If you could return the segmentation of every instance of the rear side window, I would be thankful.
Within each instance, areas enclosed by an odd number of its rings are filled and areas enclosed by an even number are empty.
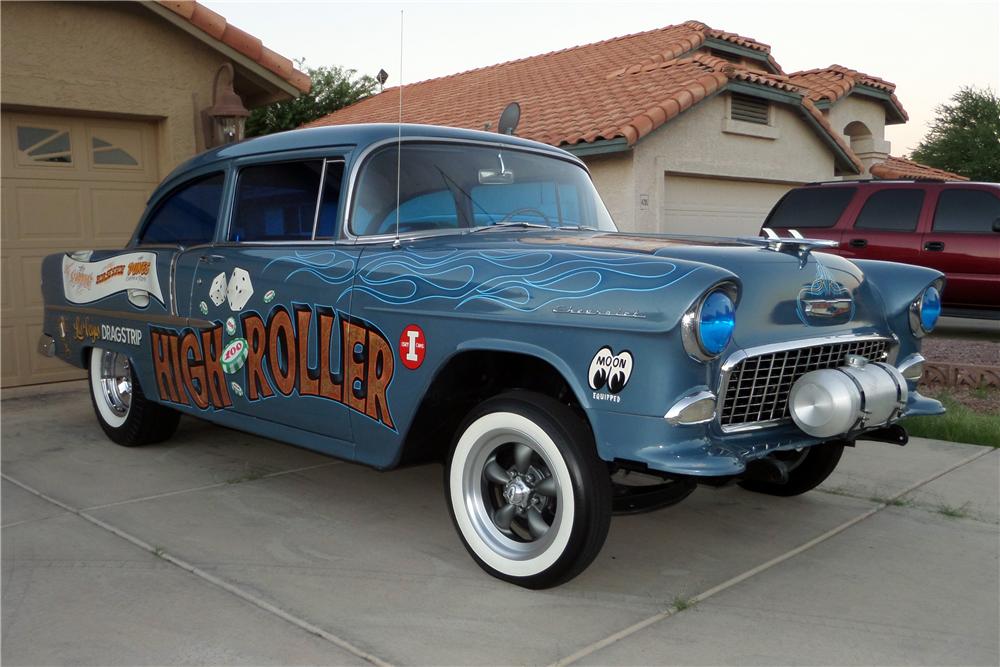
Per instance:
[[[855,229],[863,229],[897,231],[912,231],[916,229],[924,197],[924,191],[915,189],[879,190],[867,199],[855,223]]]
[[[783,197],[772,211],[765,223],[765,227],[788,228],[829,228],[834,226],[858,189],[853,187],[822,187],[792,190]]]
[[[139,239],[139,244],[144,245],[160,244],[190,246],[207,243],[213,240],[221,201],[222,192],[225,176],[220,172],[196,180],[181,186],[163,199],[147,222]]]
[[[943,190],[939,196],[932,229],[939,232],[963,232],[992,233],[992,225],[1000,216],[1000,198],[987,191],[968,189]]]
[[[246,241],[283,241],[308,240],[312,238],[323,163],[322,159],[245,167],[240,171],[230,232],[230,240],[239,242]]]

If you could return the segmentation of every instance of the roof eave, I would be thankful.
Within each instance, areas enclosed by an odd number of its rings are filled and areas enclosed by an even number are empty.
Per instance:
[[[226,44],[216,40],[169,9],[164,7],[157,3],[147,2],[138,3],[199,41],[222,54],[248,72],[251,77],[256,79],[259,86],[276,88],[290,99],[298,97],[302,92],[288,80],[284,79]]]
[[[767,68],[770,73],[780,75],[784,73],[770,55],[771,54],[765,52],[756,50],[713,37],[707,37],[702,45],[723,52],[748,58],[759,62]]]
[[[632,147],[624,136],[612,139],[604,139],[587,142],[581,142],[569,145],[568,143],[558,147],[578,157],[586,157],[598,155],[603,155],[626,152],[632,149]]]

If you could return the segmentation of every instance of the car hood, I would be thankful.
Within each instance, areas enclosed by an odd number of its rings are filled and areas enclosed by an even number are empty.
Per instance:
[[[799,252],[794,247],[781,251],[767,248],[761,240],[717,237],[600,233],[545,232],[521,235],[517,244],[540,247],[641,254],[684,264],[697,264],[717,269],[732,275],[741,288],[735,340],[740,347],[750,347],[771,342],[778,336],[784,339],[884,332],[887,328],[882,297],[857,265],[836,255],[819,252]]]

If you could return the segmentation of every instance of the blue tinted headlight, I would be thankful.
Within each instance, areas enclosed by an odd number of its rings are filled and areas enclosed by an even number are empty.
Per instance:
[[[719,354],[729,345],[735,326],[735,314],[733,301],[727,294],[720,290],[716,290],[707,296],[702,303],[698,317],[698,341],[703,350],[710,355],[714,356]]]
[[[924,292],[921,300],[920,315],[920,322],[922,329],[926,332],[932,331],[936,325],[941,313],[941,297],[938,289],[934,286],[930,286]]]

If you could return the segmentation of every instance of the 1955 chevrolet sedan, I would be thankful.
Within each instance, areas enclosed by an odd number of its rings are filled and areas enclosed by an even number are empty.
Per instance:
[[[618,234],[581,161],[562,150],[509,136],[426,126],[364,125],[301,130],[247,141],[200,155],[175,170],[154,193],[126,249],[78,251],[46,257],[41,271],[46,313],[40,351],[89,370],[91,396],[99,423],[112,441],[129,446],[163,441],[185,414],[383,469],[419,461],[445,461],[444,490],[455,527],[471,555],[489,574],[532,589],[556,585],[582,572],[603,546],[613,512],[645,511],[677,502],[701,484],[738,483],[750,491],[785,496],[802,493],[822,483],[857,437],[906,444],[901,417],[942,413],[941,404],[916,392],[923,365],[919,341],[938,320],[943,277],[935,270],[875,261],[850,261],[820,251],[831,242],[792,238],[706,238]]]

